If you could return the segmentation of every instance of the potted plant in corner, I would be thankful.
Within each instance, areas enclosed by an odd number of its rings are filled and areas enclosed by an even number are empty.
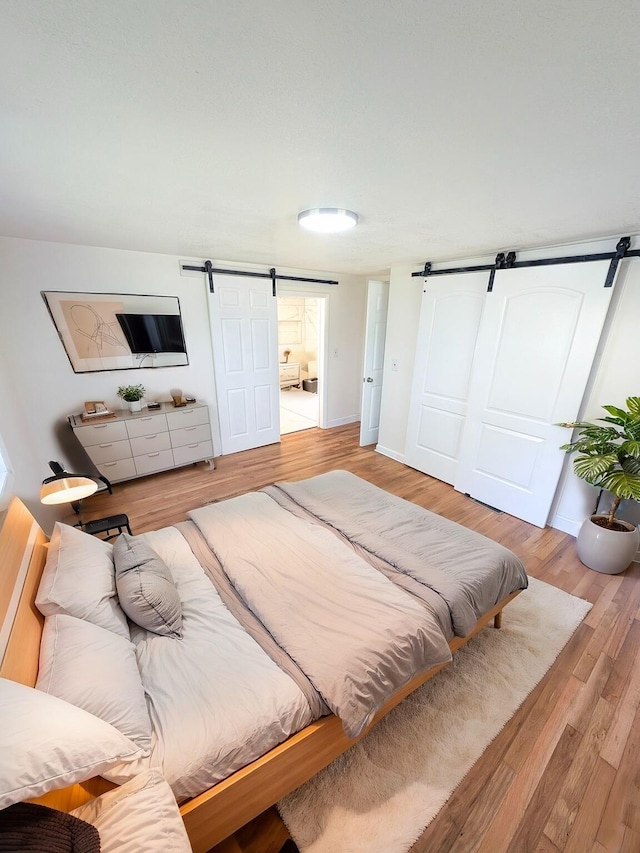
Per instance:
[[[609,513],[603,515],[593,515],[584,521],[577,538],[577,550],[580,560],[588,567],[607,574],[616,574],[625,570],[633,559],[640,543],[640,534],[637,527],[615,516],[622,499],[640,500],[640,397],[629,397],[626,401],[627,410],[608,405],[602,407],[610,414],[601,420],[603,425],[586,422],[564,423],[559,425],[578,431],[572,441],[559,448],[569,453],[577,452],[573,465],[576,474],[590,484],[609,491],[614,497]]]
[[[141,411],[142,407],[141,401],[145,394],[145,388],[140,384],[137,385],[123,386],[118,387],[117,395],[127,403],[128,407],[131,412],[137,412]]]

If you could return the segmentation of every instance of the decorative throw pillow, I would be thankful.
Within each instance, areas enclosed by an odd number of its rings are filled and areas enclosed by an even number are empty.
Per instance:
[[[44,692],[4,678],[0,678],[0,706],[2,710],[2,725],[0,731],[0,809],[20,801],[100,775],[107,775],[109,769],[117,768],[119,779],[109,775],[116,782],[126,778],[134,771],[143,751],[111,725],[79,708]]]
[[[152,548],[137,537],[124,533],[118,537],[113,547],[116,585],[121,607],[130,619],[139,626],[160,635],[182,637],[182,609],[179,595],[169,568]]]
[[[191,853],[191,847],[178,806],[170,787],[158,770],[150,770],[140,774],[119,788],[110,791],[74,810],[73,815],[95,826],[99,830],[101,841],[101,853],[156,853],[160,850],[164,853]]]
[[[57,522],[51,539],[44,570],[35,602],[41,613],[46,616],[62,613],[82,619],[130,639],[129,627],[124,613],[118,603],[113,566],[112,545],[70,526]]]
[[[63,614],[46,617],[41,644],[37,688],[75,705],[109,723],[144,750],[145,755],[149,755],[151,747],[151,725],[144,692],[136,660],[135,647],[131,642],[116,634],[85,621]]]

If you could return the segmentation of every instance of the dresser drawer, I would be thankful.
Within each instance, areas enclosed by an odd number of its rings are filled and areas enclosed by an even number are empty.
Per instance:
[[[130,458],[132,455],[130,442],[127,440],[107,442],[91,446],[86,449],[92,461],[97,465],[99,465],[104,462],[110,462]]]
[[[101,474],[111,482],[118,482],[121,480],[126,480],[136,476],[136,467],[133,458],[122,459],[122,460],[103,462],[97,466]]]
[[[193,443],[183,446],[174,448],[173,453],[176,466],[189,464],[189,463],[213,457],[213,448],[211,440],[201,442]]]
[[[209,423],[209,411],[207,406],[200,406],[193,408],[186,408],[167,413],[166,417],[171,431],[189,426],[204,424]]]
[[[136,456],[134,460],[136,471],[139,476],[174,467],[174,457],[171,450],[163,450],[157,451],[140,456]]]
[[[82,426],[75,428],[74,433],[84,447],[115,441],[124,440],[128,438],[126,427],[124,422],[105,422]]]
[[[290,365],[279,365],[279,377],[281,381],[294,380],[298,380],[300,375],[299,368],[299,364],[292,364]]]
[[[130,439],[130,444],[132,451],[134,457],[145,455],[156,451],[169,449],[171,445],[168,431]]]
[[[210,425],[208,423],[197,425],[184,427],[180,429],[173,430],[169,433],[171,440],[171,446],[175,448],[178,447],[199,442],[211,440]]]
[[[167,431],[168,428],[165,414],[157,414],[155,415],[148,415],[126,421],[126,427],[129,438],[134,438],[147,435],[153,435],[158,433]]]

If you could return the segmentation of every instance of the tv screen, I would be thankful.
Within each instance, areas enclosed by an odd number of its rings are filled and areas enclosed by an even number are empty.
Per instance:
[[[121,327],[132,353],[137,354],[160,353],[186,353],[186,349],[182,329],[181,318],[179,314],[164,315],[160,314],[115,314]]]

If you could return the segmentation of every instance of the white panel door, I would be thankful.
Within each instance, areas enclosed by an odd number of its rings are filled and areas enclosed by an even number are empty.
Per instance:
[[[388,298],[388,283],[370,280],[368,284],[363,387],[361,412],[360,445],[364,446],[376,443],[378,439],[386,333]]]
[[[222,453],[228,454],[280,441],[277,335],[277,300],[272,295],[272,282],[267,279],[217,275],[214,279],[215,292],[210,295],[210,318],[221,435]]]
[[[613,290],[604,287],[609,261],[594,262],[497,271],[492,293],[487,294],[472,375],[468,413],[455,489],[541,527],[545,525],[565,455],[558,447],[568,440],[567,431],[556,423],[576,420]]]
[[[427,279],[422,301],[405,450],[405,463],[452,485],[456,480],[461,443],[466,417],[472,365],[489,277],[487,272],[463,274],[452,274],[438,279]]]

